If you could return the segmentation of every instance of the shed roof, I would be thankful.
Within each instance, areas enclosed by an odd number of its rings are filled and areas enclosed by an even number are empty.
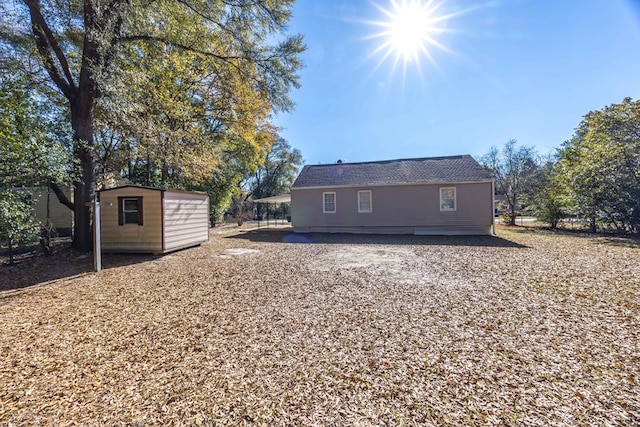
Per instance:
[[[127,188],[136,188],[148,190],[159,191],[163,191],[173,193],[198,194],[201,195],[206,195],[206,193],[194,191],[181,190],[173,189],[166,189],[154,187],[138,185],[126,184],[128,185],[124,185],[100,190],[96,191],[99,193]]]
[[[433,183],[486,182],[492,180],[492,176],[484,169],[469,155],[459,155],[455,156],[419,158],[353,163],[340,163],[320,165],[306,165],[300,173],[292,187],[295,188],[353,186],[392,185],[400,184]]]

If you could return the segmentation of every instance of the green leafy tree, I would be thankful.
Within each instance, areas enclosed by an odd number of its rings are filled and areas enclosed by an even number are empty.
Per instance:
[[[578,213],[588,219],[591,231],[596,232],[599,224],[615,230],[636,233],[640,232],[640,102],[625,98],[622,103],[608,106],[601,110],[587,113],[584,117],[572,139],[566,142],[561,149],[561,159],[558,166],[562,184],[568,188]]]
[[[251,82],[239,77],[235,69],[225,70],[224,77],[210,78],[212,62],[209,58],[199,58],[191,52],[173,51],[169,53],[157,52],[154,57],[143,64],[146,74],[137,88],[132,88],[128,105],[135,107],[125,116],[106,124],[110,131],[106,132],[103,159],[113,161],[114,165],[105,165],[105,172],[114,167],[128,170],[128,179],[141,184],[183,188],[196,186],[206,180],[231,157],[236,162],[251,170],[257,167],[265,152],[269,150],[275,138],[275,132],[270,123],[270,113],[274,110],[268,99],[251,87]],[[129,168],[123,168],[122,161],[128,159],[130,163]],[[127,156],[116,155],[126,149]]]
[[[75,221],[74,247],[89,251],[92,246],[88,202],[94,199],[97,181],[96,171],[99,157],[110,158],[104,148],[127,147],[132,132],[147,128],[136,124],[151,121],[153,132],[136,138],[137,146],[128,154],[137,159],[147,159],[149,171],[160,169],[160,175],[181,169],[186,165],[194,171],[203,157],[202,140],[193,136],[203,134],[205,120],[199,121],[200,128],[186,127],[178,112],[185,102],[177,102],[175,106],[166,97],[171,90],[153,92],[159,98],[152,106],[166,106],[170,114],[153,124],[154,109],[139,103],[130,103],[132,88],[148,87],[149,77],[167,75],[169,86],[187,90],[180,84],[187,68],[173,70],[164,62],[165,55],[189,55],[192,60],[206,63],[201,84],[231,82],[227,87],[236,96],[231,99],[245,99],[245,92],[251,92],[249,97],[267,100],[270,110],[289,110],[292,106],[288,91],[298,85],[296,72],[300,68],[299,53],[304,49],[301,36],[285,36],[286,24],[290,17],[293,0],[273,1],[238,0],[233,2],[210,0],[160,1],[32,0],[2,4],[0,27],[0,67],[17,66],[38,76],[44,87],[53,88],[65,99],[69,114],[73,140],[71,151],[77,164],[73,205],[60,191],[55,191],[61,202],[73,208]],[[97,126],[102,123],[115,124],[112,134],[118,136],[118,145],[101,144],[96,140]],[[262,138],[264,122],[257,126],[241,128],[223,141],[249,137]],[[198,90],[189,95],[191,101],[209,102]],[[154,59],[166,66],[160,72],[150,69]],[[137,119],[121,123],[118,116]],[[176,146],[189,147],[174,155]],[[243,110],[233,109],[231,119]],[[208,125],[214,129],[217,123],[209,121]],[[186,109],[189,117],[195,110]],[[186,61],[176,61],[182,67]],[[223,105],[221,112],[228,112]]]
[[[215,170],[213,174],[205,180],[194,186],[189,188],[190,190],[201,191],[210,195],[210,213],[212,222],[218,222],[222,220],[225,214],[231,206],[234,197],[239,191],[239,183],[241,182],[244,171],[243,166],[241,165],[230,156],[226,161],[222,161]]]
[[[7,73],[0,78],[0,188],[9,189],[21,186],[39,186],[68,184],[72,163],[67,149],[70,145],[70,129],[59,106],[54,104],[44,105],[42,97],[32,90],[33,84],[29,76],[22,75],[15,68],[12,73]],[[32,232],[32,215],[20,216],[15,213],[21,208],[14,198],[7,198],[4,208],[7,215],[11,214],[10,222],[5,224],[5,238],[8,239],[11,253],[13,243],[22,241],[25,232]],[[47,219],[42,228],[42,246],[47,254],[51,253],[51,237],[54,230],[49,217],[49,195],[47,195]],[[27,221],[21,224],[16,222],[21,220]]]
[[[483,165],[493,176],[495,180],[496,192],[505,196],[508,208],[506,216],[509,225],[516,225],[516,220],[517,208],[523,199],[523,195],[527,192],[538,169],[535,152],[532,147],[522,146],[516,146],[517,140],[509,140],[500,151],[497,147],[492,147],[488,153],[481,160]]]
[[[0,240],[8,245],[9,257],[9,264],[14,265],[14,250],[18,247],[26,243],[37,241],[41,226],[39,222],[36,218],[30,205],[23,200],[17,193],[9,190],[4,190],[0,192]]]
[[[553,230],[557,229],[559,222],[565,217],[567,209],[567,198],[559,179],[557,164],[557,159],[549,159],[539,167],[531,178],[530,183],[524,195],[524,199],[529,209],[538,220],[548,223]]]
[[[248,190],[247,196],[256,199],[282,194],[290,192],[291,187],[303,162],[302,154],[299,150],[291,147],[284,138],[278,138],[269,153],[265,156],[263,165],[258,168],[256,172],[247,177],[244,185]],[[261,215],[262,206],[258,203],[258,215]]]
[[[3,75],[0,79],[0,186],[6,187],[42,185],[50,182],[61,184],[68,182],[68,174],[72,163],[67,150],[70,139],[70,130],[59,108],[55,105],[44,106],[30,89],[33,84],[28,77],[19,74],[16,69],[14,72]]]

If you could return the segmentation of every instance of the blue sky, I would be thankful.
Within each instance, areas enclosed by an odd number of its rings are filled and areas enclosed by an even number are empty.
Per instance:
[[[388,38],[372,36],[384,29],[370,22],[390,22],[383,10],[394,12],[391,0],[297,0],[289,31],[304,34],[308,49],[303,55],[305,66],[300,75],[302,87],[291,94],[297,106],[291,113],[279,114],[275,120],[283,129],[282,134],[292,146],[301,150],[306,164],[332,163],[339,159],[350,162],[462,154],[470,154],[479,159],[494,145],[499,147],[511,139],[535,147],[540,154],[551,152],[569,138],[585,113],[621,101],[625,97],[640,98],[640,0],[497,0],[484,2],[472,0],[435,0],[430,6],[440,5],[432,17],[454,15],[435,24],[442,30],[430,34],[445,50],[427,44],[432,60],[423,55],[418,62],[394,64],[395,53],[382,63],[383,52],[374,53]]]

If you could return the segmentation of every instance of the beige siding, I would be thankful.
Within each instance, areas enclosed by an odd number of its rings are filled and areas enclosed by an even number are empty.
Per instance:
[[[101,212],[101,234],[102,250],[108,252],[162,252],[162,225],[161,190],[130,187],[123,188],[100,192]],[[118,197],[143,197],[143,225],[131,224],[119,225],[118,216]]]
[[[169,251],[187,247],[197,245],[208,240],[209,225],[208,196],[200,194],[166,191],[164,195],[164,250]]]
[[[310,189],[293,189],[291,196],[292,200],[292,224],[295,229],[300,231],[357,232],[435,234],[490,234],[493,221],[493,206],[492,183],[485,183],[402,185],[371,187],[332,188]],[[440,187],[456,187],[456,211],[440,211]],[[372,213],[358,213],[357,194],[359,190],[371,190]],[[322,193],[333,190],[336,194],[336,213],[323,213]]]
[[[53,226],[57,229],[60,234],[66,235],[70,235],[73,227],[73,211],[59,202],[57,196],[51,190],[49,203],[50,209],[50,220]],[[32,194],[32,204],[36,216],[41,223],[45,224],[47,216],[47,188],[41,187],[36,188],[20,189],[16,191]],[[63,188],[64,194],[73,201],[71,187]]]

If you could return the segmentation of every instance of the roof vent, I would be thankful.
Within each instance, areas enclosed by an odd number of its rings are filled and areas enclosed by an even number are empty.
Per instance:
[[[338,164],[342,164],[344,162],[340,159],[339,159],[335,162]]]

